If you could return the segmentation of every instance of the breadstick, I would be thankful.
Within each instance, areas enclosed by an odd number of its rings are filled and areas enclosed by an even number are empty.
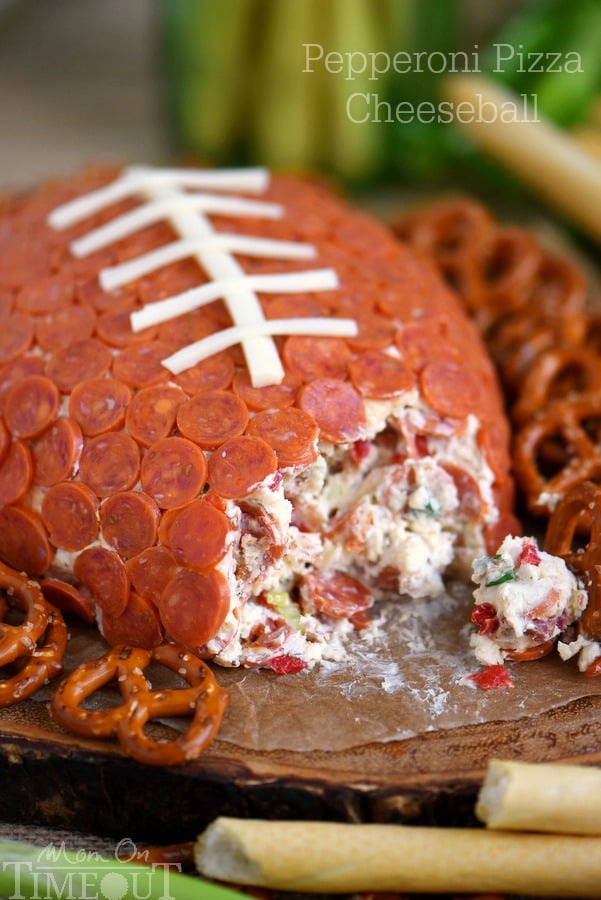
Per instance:
[[[498,760],[491,760],[478,797],[475,813],[490,828],[499,829],[574,834],[601,835],[601,770],[574,765],[550,765]]]
[[[442,828],[370,824],[362,825],[320,822],[262,821],[221,817],[217,819],[200,835],[195,852],[196,864],[201,873],[210,878],[290,891],[340,893],[375,891],[446,893],[461,892],[496,892],[534,896],[599,897],[601,880],[601,839],[594,837],[584,837],[504,833],[477,829]]]
[[[541,117],[537,120],[534,114],[529,118],[508,115],[508,110],[520,106],[523,99],[500,85],[485,77],[472,74],[450,75],[442,83],[442,91],[446,100],[450,100],[459,114],[455,119],[475,142],[497,160],[515,173],[557,209],[583,228],[594,238],[601,239],[601,217],[599,210],[601,199],[601,164],[598,158],[583,147],[565,131]],[[464,116],[465,109],[475,111],[473,116]],[[483,112],[479,118],[476,113],[480,108]]]

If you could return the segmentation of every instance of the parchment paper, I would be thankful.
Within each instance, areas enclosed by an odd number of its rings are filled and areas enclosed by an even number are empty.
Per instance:
[[[402,599],[384,604],[381,610],[381,624],[373,641],[366,642],[357,635],[350,643],[348,660],[338,663],[322,663],[309,672],[282,676],[266,670],[214,669],[218,682],[230,692],[230,701],[218,738],[252,750],[339,751],[371,742],[385,742],[408,738],[425,732],[487,722],[514,720],[552,709],[584,696],[601,693],[601,678],[587,678],[578,671],[574,660],[564,664],[556,653],[542,660],[507,664],[515,687],[484,691],[475,687],[466,677],[480,669],[469,646],[469,617],[473,603],[470,585],[456,584],[439,598],[417,602]],[[66,659],[67,668],[103,653],[106,648],[95,630],[75,629]]]

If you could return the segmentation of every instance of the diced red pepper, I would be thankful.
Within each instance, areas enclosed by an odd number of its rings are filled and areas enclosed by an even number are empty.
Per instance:
[[[494,633],[499,628],[499,620],[496,614],[496,609],[492,604],[485,602],[475,606],[471,615],[471,620],[473,624],[478,625],[479,635],[485,635]]]
[[[368,457],[371,447],[371,442],[364,440],[357,440],[351,447],[351,457],[356,464],[360,464],[362,462]]]
[[[468,680],[473,681],[480,690],[487,690],[505,687],[508,688],[514,688],[508,671],[505,666],[501,664],[489,666],[480,672],[468,676]]]
[[[528,564],[536,566],[540,565],[541,559],[538,550],[535,544],[531,542],[525,542],[519,557],[519,564]]]
[[[422,458],[430,456],[428,445],[428,436],[421,434],[415,435],[415,447],[418,458]]]
[[[211,490],[206,492],[203,497],[203,501],[210,504],[215,508],[224,513],[227,507],[225,501],[221,497]]]
[[[271,669],[278,674],[282,675],[289,674],[296,674],[302,671],[307,667],[307,663],[298,657],[286,654],[274,657],[267,663],[267,667]]]

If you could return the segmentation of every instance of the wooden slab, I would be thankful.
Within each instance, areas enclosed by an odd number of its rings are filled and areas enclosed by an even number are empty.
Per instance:
[[[541,714],[509,722],[494,722],[426,733],[403,741],[372,743],[337,752],[251,751],[220,740],[198,762],[172,769],[144,767],[127,758],[115,746],[77,739],[65,734],[52,722],[45,704],[29,702],[0,712],[0,820],[80,830],[101,835],[158,843],[191,840],[217,814],[287,818],[473,825],[473,804],[488,759],[493,756],[543,762],[569,761],[601,766],[601,695],[586,697]]]

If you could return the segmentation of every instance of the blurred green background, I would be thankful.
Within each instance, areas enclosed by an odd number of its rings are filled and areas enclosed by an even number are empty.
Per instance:
[[[536,96],[539,115],[547,115],[563,126],[573,126],[589,117],[601,90],[601,3],[597,0],[532,0],[526,3],[471,3],[460,0],[219,0],[163,0],[159,5],[159,57],[170,138],[176,153],[224,163],[259,162],[278,167],[324,170],[354,185],[379,181],[444,183],[449,180],[495,181],[503,176],[468,143],[462,132],[448,122],[428,121],[440,98],[441,80],[454,71],[487,73],[511,87],[519,95]]]
[[[491,67],[490,49],[498,40],[527,52],[581,53],[583,73],[521,72],[519,54],[498,73],[515,91],[536,92],[541,110],[566,127],[586,129],[594,145],[597,139],[597,99],[601,91],[601,2],[597,0],[237,0],[0,0],[0,181],[6,186],[25,183],[99,159],[140,160],[152,163],[195,161],[222,164],[260,163],[276,167],[309,169],[333,175],[351,188],[390,185],[436,188],[451,184],[486,190],[491,185],[514,190],[513,182],[472,147],[459,130],[448,124],[372,121],[376,102],[417,104],[438,98],[441,74],[418,66],[413,55],[407,71],[382,73],[336,71],[336,57],[313,62],[308,73],[305,44],[312,44],[347,60],[352,52],[393,57],[395,53],[438,54],[437,64],[459,49],[472,54],[483,71]],[[351,109],[367,120],[353,123],[346,112],[351,93],[357,97]]]

